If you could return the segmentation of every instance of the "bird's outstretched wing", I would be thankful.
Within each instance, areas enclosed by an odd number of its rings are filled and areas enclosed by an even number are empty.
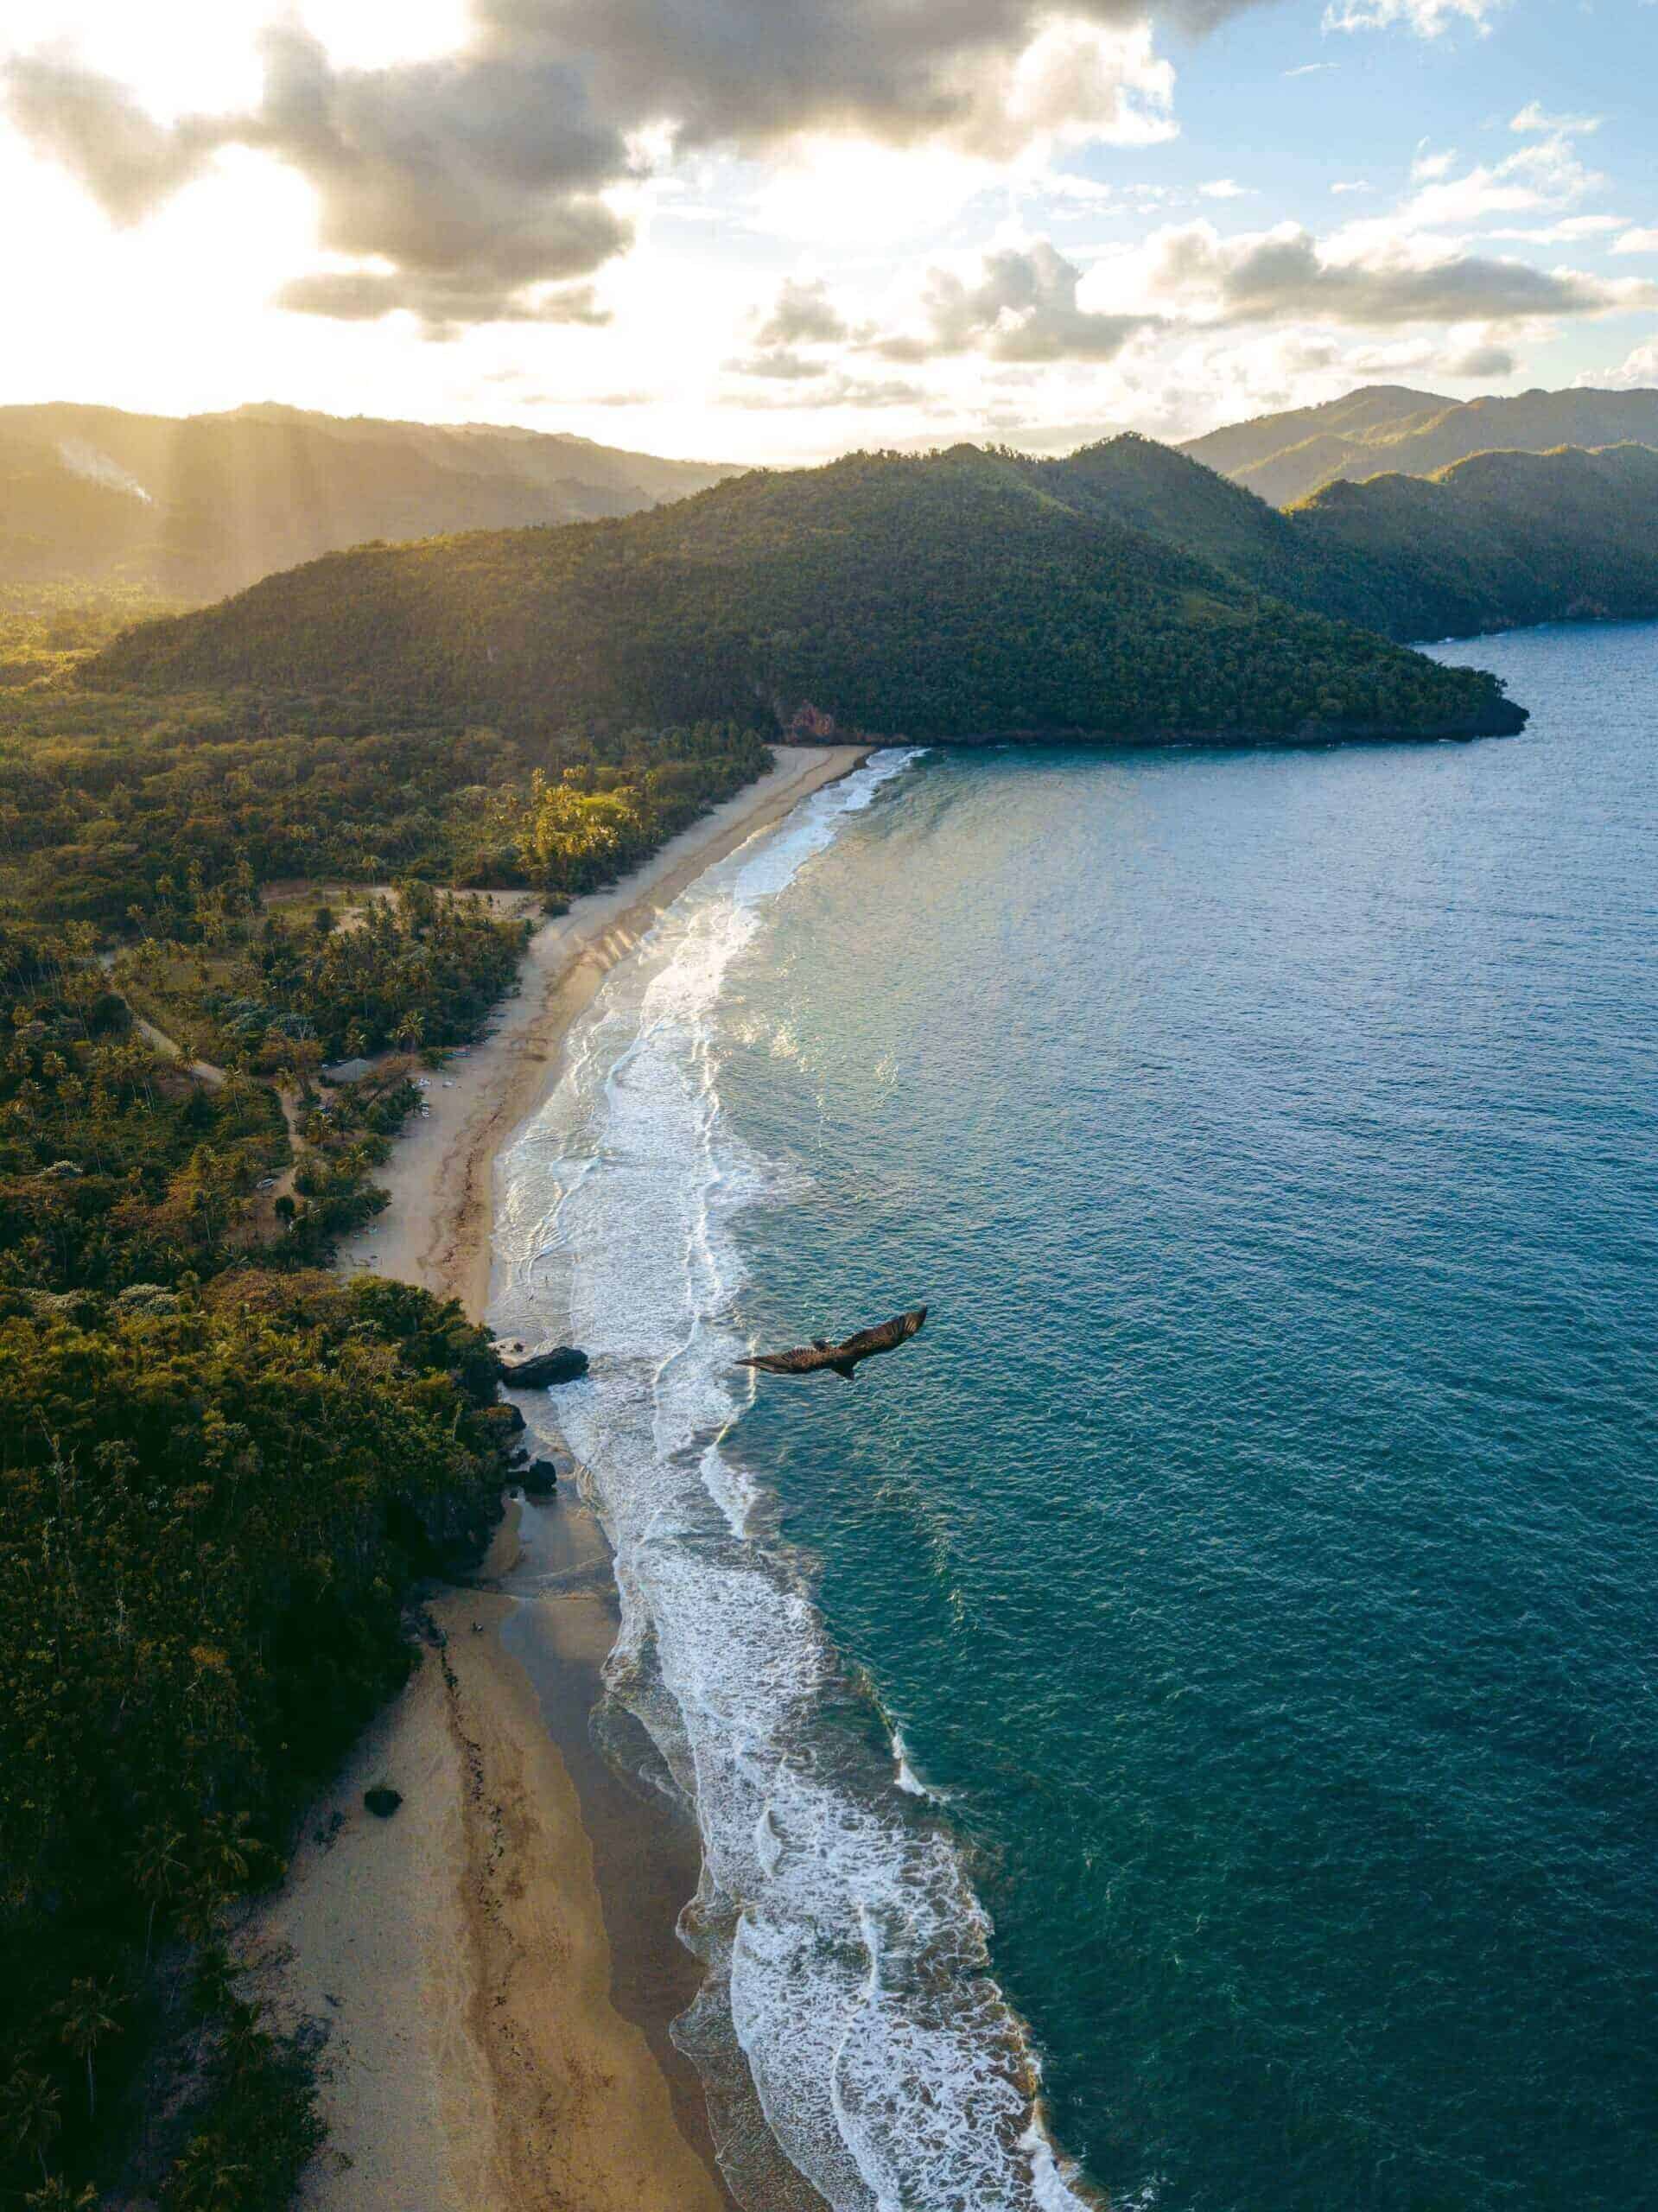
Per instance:
[[[850,1381],[860,1361],[892,1351],[918,1333],[926,1319],[926,1306],[912,1310],[833,1344],[821,1340],[813,1344],[775,1353],[750,1356],[737,1363],[771,1373],[795,1376],[830,1370]]]
[[[926,1318],[928,1309],[924,1306],[902,1313],[879,1325],[855,1333],[835,1348],[837,1357],[855,1362],[894,1350],[920,1332]]]
[[[835,1347],[824,1345],[799,1347],[779,1352],[748,1357],[739,1361],[737,1364],[778,1374],[804,1374],[816,1371],[831,1364],[836,1356]]]

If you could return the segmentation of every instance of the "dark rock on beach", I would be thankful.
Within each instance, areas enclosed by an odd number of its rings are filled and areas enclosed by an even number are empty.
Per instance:
[[[561,1346],[522,1360],[510,1360],[502,1362],[502,1379],[507,1389],[524,1389],[543,1388],[575,1381],[588,1372],[589,1362],[586,1353],[574,1347]]]
[[[401,1793],[387,1785],[378,1785],[365,1791],[364,1800],[366,1808],[378,1819],[390,1819],[403,1802]]]
[[[549,1496],[556,1491],[559,1476],[559,1468],[555,1461],[543,1458],[539,1458],[532,1460],[522,1472],[521,1479],[525,1493],[532,1497]]]

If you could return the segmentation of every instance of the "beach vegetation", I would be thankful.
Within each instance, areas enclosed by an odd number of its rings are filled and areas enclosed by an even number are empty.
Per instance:
[[[137,1301],[105,1294],[0,1292],[0,1921],[8,1971],[0,1988],[0,2188],[109,2186],[118,2173],[142,2171],[169,2206],[279,2204],[316,2138],[308,2055],[224,1983],[217,1943],[236,1903],[279,1878],[295,1817],[413,1660],[404,1616],[413,1592],[440,1560],[475,1556],[493,1519],[505,1470],[490,1341],[453,1306],[405,1285],[241,1266],[202,1283],[183,1268],[171,1293]],[[188,2077],[201,2118],[146,2144],[142,2113],[184,2095],[158,2089],[155,2069]]]

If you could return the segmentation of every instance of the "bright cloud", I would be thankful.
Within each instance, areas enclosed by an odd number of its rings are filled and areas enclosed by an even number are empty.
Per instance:
[[[1326,29],[1343,32],[1406,27],[1423,37],[1437,37],[1459,27],[1471,27],[1483,35],[1490,31],[1493,20],[1507,0],[1332,0],[1323,18]]]

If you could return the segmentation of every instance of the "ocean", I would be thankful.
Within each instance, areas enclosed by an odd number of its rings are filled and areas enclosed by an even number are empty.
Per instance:
[[[840,2212],[1045,2212],[1104,2200],[1121,2212],[1636,2212],[1658,2196],[1658,626],[1552,628],[1436,651],[1500,671],[1534,717],[1525,738],[1461,746],[885,753],[711,871],[678,902],[577,1025],[556,1091],[501,1165],[494,1318],[502,1332],[587,1345],[594,1372],[555,1401],[613,1543],[624,1622],[597,1727],[696,1811],[705,1872],[683,1925],[709,1972],[678,2037],[703,2069],[725,2164],[750,2212],[822,2201]],[[856,1381],[753,1379],[737,1357],[856,1327],[925,1301],[926,1331]]]

